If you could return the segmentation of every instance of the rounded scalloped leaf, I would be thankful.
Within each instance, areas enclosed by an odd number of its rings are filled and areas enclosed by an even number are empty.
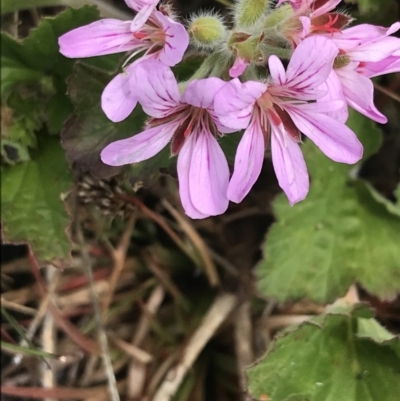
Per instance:
[[[349,182],[349,170],[353,167],[333,162],[326,157],[309,141],[302,147],[311,177],[311,188],[307,199],[291,208],[284,195],[277,197],[274,206],[278,221],[270,228],[264,248],[264,259],[257,268],[259,290],[263,295],[276,297],[281,301],[292,299],[307,297],[316,302],[328,303],[345,294],[351,283],[358,282],[371,292],[383,298],[392,298],[400,289],[400,218],[390,213],[383,204],[376,201],[362,181]],[[380,141],[380,133],[375,124],[359,114],[352,113],[349,124],[359,136],[365,147],[365,158],[373,153]]]
[[[347,401],[397,401],[400,393],[400,374],[399,339],[391,335],[382,327],[376,328],[376,322],[363,324],[362,336],[367,338],[361,338],[357,332],[357,321],[361,319],[354,316],[335,314],[326,316],[321,326],[311,322],[304,324],[276,340],[264,358],[247,371],[249,382],[249,391],[255,400],[282,401],[330,401],[334,400]],[[387,339],[384,345],[380,343],[381,338]]]
[[[26,242],[30,244],[36,257],[43,262],[52,262],[56,264],[62,264],[70,258],[70,244],[66,231],[69,221],[62,199],[72,187],[73,182],[64,153],[59,143],[59,139],[42,135],[38,151],[30,161],[13,166],[8,166],[2,169],[1,191],[2,223],[5,240],[9,242]]]

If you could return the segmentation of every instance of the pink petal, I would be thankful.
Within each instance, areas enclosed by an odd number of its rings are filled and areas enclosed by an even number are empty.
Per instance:
[[[182,96],[182,101],[196,107],[207,108],[213,107],[214,99],[216,93],[227,83],[219,78],[213,77],[204,79],[196,80],[192,80],[188,85]]]
[[[101,97],[101,106],[104,112],[109,119],[114,122],[120,122],[128,117],[136,106],[137,102],[131,91],[131,87],[129,81],[129,66],[127,72],[119,74],[111,80],[104,90]]]
[[[355,49],[350,51],[349,54],[353,61],[368,62],[377,62],[382,60],[390,56],[397,51],[400,50],[400,39],[393,37],[384,37],[378,41],[360,46]]]
[[[313,89],[325,82],[332,70],[334,59],[338,55],[339,50],[333,41],[321,36],[312,36],[302,41],[293,53],[288,66],[286,74],[286,86],[294,90],[300,91],[304,89]]]
[[[361,159],[363,152],[363,148],[354,132],[344,124],[324,114],[316,112],[312,112],[309,108],[303,110],[302,105],[300,105],[285,108],[294,122],[294,123],[301,132],[308,137],[320,148],[323,153],[331,159],[337,162],[352,164],[356,163]]]
[[[359,74],[355,71],[348,68],[343,68],[341,69],[337,69],[336,72],[342,84],[343,90],[347,103],[354,109],[373,120],[383,124],[387,122],[387,118],[377,110],[373,102],[374,98],[373,94],[374,90],[372,81],[368,78]]]
[[[287,82],[286,73],[284,67],[280,59],[275,55],[271,55],[268,60],[269,71],[274,85],[283,85]]]
[[[259,121],[254,118],[245,132],[238,146],[236,153],[234,167],[234,172],[230,181],[227,194],[229,199],[230,200],[236,203],[240,203],[250,190],[256,181],[260,174],[263,163],[265,150],[265,143],[263,134],[259,125]]]
[[[235,78],[236,78],[243,74],[249,63],[241,57],[237,56],[233,65],[230,69],[229,72],[230,77]]]
[[[282,131],[282,127],[272,126],[271,144],[272,160],[275,172],[280,186],[283,190],[288,198],[289,202],[292,206],[306,197],[309,190],[309,181],[307,169],[300,147],[296,141]]]
[[[346,99],[344,95],[342,85],[335,71],[333,69],[327,80],[321,85],[320,89],[325,91],[326,95],[322,98],[318,98],[318,103],[325,102],[330,102],[336,100],[340,100],[344,103],[339,109],[335,110],[328,111],[327,114],[338,121],[345,123],[348,118],[348,107]]]
[[[105,147],[101,153],[101,158],[104,163],[113,166],[119,166],[139,162],[151,158],[162,150],[168,143],[171,139],[179,124],[175,123],[164,124],[153,128],[150,128],[132,137],[114,142]]]
[[[390,27],[386,28],[368,24],[360,24],[346,29],[339,33],[336,33],[332,35],[328,35],[335,41],[339,48],[346,51],[350,51],[360,46],[375,42],[381,39],[394,33],[400,29],[400,22],[397,22]]]
[[[299,38],[302,39],[306,38],[306,37],[310,32],[312,23],[310,18],[305,16],[300,16],[299,19],[302,25],[302,30],[299,34]]]
[[[228,206],[227,190],[229,181],[229,167],[225,156],[214,136],[210,132],[197,130],[192,133],[193,141],[187,146],[193,146],[192,155],[189,168],[189,192],[192,203],[197,210],[206,215],[218,215],[224,213]]]
[[[164,15],[160,11],[155,11],[154,15],[161,25],[166,36],[166,42],[163,48],[158,55],[158,59],[164,64],[169,66],[173,66],[179,63],[182,59],[185,52],[189,44],[189,36],[184,26],[181,24]]]
[[[177,168],[179,183],[179,191],[182,204],[186,214],[190,217],[194,219],[202,219],[210,216],[200,212],[193,204],[191,198],[189,182],[190,182],[190,171],[194,146],[195,139],[193,135],[190,135],[186,140],[182,148],[179,153],[177,163]]]
[[[103,19],[73,30],[61,36],[58,40],[60,51],[65,57],[76,58],[90,57],[110,54],[128,51],[140,46],[141,42],[134,38],[129,27],[129,23],[115,19]]]
[[[237,79],[233,79],[220,89],[215,96],[214,105],[214,111],[220,122],[226,126],[238,130],[246,128],[249,124],[255,102],[267,89],[267,85],[260,82],[248,81],[246,83],[242,83]]]
[[[385,59],[378,62],[369,62],[365,63],[361,70],[362,70],[362,74],[370,78],[382,75],[391,73],[400,72],[400,50],[391,56]]]
[[[142,28],[149,18],[159,2],[159,0],[125,0],[129,1],[130,7],[134,9],[137,13],[132,22],[130,28],[132,32],[136,32]]]
[[[135,91],[135,96],[142,106],[146,114],[156,118],[162,118],[167,116],[173,112],[180,103],[180,95],[178,85],[173,73],[170,68],[158,61],[153,59],[149,59],[141,61],[135,65],[131,75],[131,84]]]

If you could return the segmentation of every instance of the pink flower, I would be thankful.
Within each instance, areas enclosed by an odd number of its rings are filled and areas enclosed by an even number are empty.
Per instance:
[[[366,24],[359,25],[345,30],[341,33],[336,33],[330,37],[340,49],[340,54],[336,62],[336,67],[333,74],[328,80],[334,80],[338,78],[342,86],[343,95],[349,106],[375,121],[382,123],[387,123],[387,118],[378,111],[375,106],[373,100],[373,94],[374,90],[372,81],[368,78],[392,72],[400,71],[400,39],[388,36],[400,29],[400,22],[394,24],[389,28],[384,28]],[[329,93],[327,98],[333,99],[338,98],[337,94]]]
[[[285,2],[290,1],[293,8],[302,28],[291,28],[285,33],[296,45],[307,36],[313,33],[330,33],[339,32],[353,20],[344,14],[343,13],[331,12],[342,0],[280,0],[277,4],[277,7]],[[292,22],[288,25],[291,26]]]
[[[143,59],[154,58],[169,66],[173,66],[181,61],[189,43],[189,36],[183,25],[173,20],[159,11],[155,10],[158,0],[126,0],[127,5],[139,12],[132,22],[113,19],[104,19],[73,30],[59,37],[60,52],[66,57],[75,58],[89,57],[131,51],[130,58],[144,51],[144,56],[133,64]],[[122,73],[117,75],[107,86],[102,96],[102,108],[108,118],[114,122],[118,122],[127,118],[137,104],[129,88],[129,76],[133,68],[132,64]]]
[[[146,23],[150,16],[156,8],[156,7],[160,0],[125,0],[127,6],[136,11],[137,14],[131,23],[131,27],[130,28],[132,32],[138,31]]]
[[[151,158],[163,149],[171,141],[171,155],[178,155],[177,166],[180,196],[186,213],[193,218],[202,218],[223,213],[227,208],[229,202],[226,194],[229,180],[229,168],[225,157],[216,139],[220,134],[234,131],[221,125],[214,115],[213,102],[215,94],[226,83],[216,77],[191,81],[181,96],[175,77],[169,68],[154,60],[147,60],[138,64],[133,70],[131,76],[131,84],[135,89],[136,97],[147,114],[153,118],[149,121],[144,131],[130,138],[111,143],[102,151],[101,156],[104,163],[115,166],[139,162]]]
[[[344,163],[354,163],[361,159],[362,153],[362,146],[355,135],[348,127],[325,114],[342,106],[342,101],[335,101],[320,103],[314,101],[325,94],[318,89],[327,78],[332,70],[332,66],[338,50],[332,41],[319,35],[304,40],[295,50],[286,71],[277,56],[269,57],[269,68],[271,76],[271,84],[251,81],[242,84],[238,79],[234,79],[216,94],[214,109],[221,123],[234,129],[246,129],[237,150],[235,159],[234,172],[228,187],[228,199],[238,203],[247,195],[260,173],[263,162],[265,149],[270,138],[273,164],[279,184],[286,194],[291,205],[305,198],[309,189],[309,182],[307,170],[299,145],[302,133],[308,136],[330,159]]]
[[[141,52],[146,52],[146,56],[156,58],[166,65],[173,66],[180,62],[189,43],[189,38],[184,26],[173,20],[159,11],[154,11],[150,16],[147,22],[142,25],[140,30],[132,31],[131,26],[131,22],[112,19],[103,19],[73,30],[63,35],[59,38],[60,52],[65,56],[71,58],[77,58],[90,57],[130,51],[134,51],[131,57]]]
[[[249,64],[249,62],[248,62],[239,56],[237,56],[233,65],[230,69],[229,72],[230,77],[231,77],[235,78],[240,76],[245,70]]]

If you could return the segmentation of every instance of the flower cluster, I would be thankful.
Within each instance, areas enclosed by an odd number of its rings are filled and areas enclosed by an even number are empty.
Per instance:
[[[348,15],[334,10],[341,0],[280,0],[273,6],[269,0],[239,0],[235,3],[232,28],[227,27],[222,17],[208,13],[194,16],[184,28],[167,6],[158,6],[159,0],[124,0],[137,13],[133,21],[104,19],[69,32],[59,38],[61,53],[68,57],[87,57],[122,52],[130,52],[122,72],[107,85],[102,95],[102,109],[114,123],[125,119],[139,102],[149,118],[142,132],[130,138],[111,143],[102,152],[101,157],[104,163],[115,166],[140,162],[153,156],[169,144],[173,156],[177,155],[177,167],[181,200],[186,213],[193,218],[203,218],[224,213],[230,201],[238,203],[247,195],[260,174],[266,149],[270,145],[273,164],[279,184],[287,196],[291,205],[304,199],[309,191],[309,179],[300,144],[304,134],[332,160],[353,165],[362,158],[363,149],[355,134],[345,125],[350,107],[381,124],[387,120],[374,106],[372,77],[400,70],[400,39],[390,36],[400,29],[400,22],[386,28],[363,24],[348,27],[353,21]],[[170,67],[179,63],[194,49],[205,55],[201,66],[188,81],[178,83]],[[241,130],[245,130],[237,149],[232,175],[218,140],[224,136]]]

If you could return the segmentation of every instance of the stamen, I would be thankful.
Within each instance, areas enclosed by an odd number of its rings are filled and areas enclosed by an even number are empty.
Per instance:
[[[311,32],[327,32],[332,34],[336,32],[341,32],[341,28],[347,24],[347,20],[344,25],[343,17],[339,20],[342,15],[337,13],[329,13],[313,19],[312,20]],[[325,20],[328,19],[328,21]],[[342,16],[345,17],[347,16]]]
[[[143,40],[149,37],[148,33],[141,31],[140,31],[138,32],[133,33],[133,36],[137,39],[139,40]]]

